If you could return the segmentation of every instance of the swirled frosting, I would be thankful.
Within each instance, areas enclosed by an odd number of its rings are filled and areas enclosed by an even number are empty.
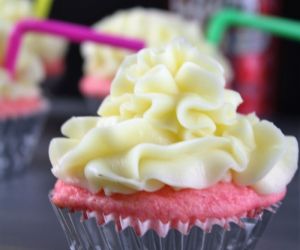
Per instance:
[[[35,97],[40,95],[40,89],[38,85],[44,77],[44,70],[39,58],[23,50],[20,55],[18,60],[17,69],[16,75],[14,80],[10,79],[10,78],[4,68],[0,68],[0,99],[13,99],[21,97]]]
[[[23,47],[18,57],[18,61],[16,67],[16,76],[14,80],[9,79],[7,73],[4,69],[0,69],[0,99],[7,98],[28,97],[35,96],[39,95],[38,83],[41,82],[45,75],[43,66],[41,61],[38,56],[32,53]],[[7,45],[7,38],[12,28],[12,23],[0,19],[0,65],[3,65],[4,61],[4,57]]]
[[[5,99],[13,99],[21,97],[34,97],[39,95],[39,89],[37,85],[44,77],[44,71],[41,62],[37,56],[29,52],[27,48],[23,48],[18,59],[16,76],[14,80],[10,79],[7,73],[4,69],[0,69],[0,100]],[[0,65],[3,65],[4,56],[6,49],[9,35],[15,23],[20,20],[28,17],[33,16],[32,2],[28,0],[0,0]]]
[[[27,18],[34,17],[33,1],[27,0],[0,0],[0,45],[2,50],[0,50],[2,56],[4,52],[4,45],[7,41],[9,33],[15,23],[23,19]],[[49,35],[31,34],[27,34],[24,44],[26,49],[33,53],[37,55],[44,61],[48,62],[52,62],[57,59],[60,59],[64,54],[66,50],[67,44],[65,40],[54,36]]]
[[[22,19],[33,16],[34,15],[31,1],[27,0],[0,0],[0,18],[9,22],[14,23]]]
[[[210,55],[217,58],[226,69],[226,74],[229,79],[231,74],[229,65],[224,57],[213,47],[207,44],[204,40],[200,30],[199,24],[193,21],[185,20],[179,16],[165,11],[153,9],[134,8],[132,9],[119,11],[95,24],[94,27],[97,30],[109,33],[117,34],[141,39],[146,41],[147,47],[156,47],[165,45],[173,39],[179,37],[183,37],[184,38]],[[132,52],[126,50],[113,48],[106,46],[102,46],[89,43],[85,43],[82,47],[82,54],[85,60],[84,64],[85,74],[90,75],[104,77],[108,79],[112,79],[124,58]]]
[[[16,22],[22,19],[32,16],[33,12],[32,14],[31,2],[27,0],[0,0],[0,66],[3,62],[3,59],[5,51],[7,44],[8,37],[11,30]]]
[[[66,52],[67,48],[67,44],[66,40],[63,39],[56,36],[50,35],[30,34],[28,35],[27,35],[25,43],[28,48],[29,49],[34,53],[38,55],[44,62],[53,62],[60,59]]]
[[[120,193],[131,193],[143,190],[151,192],[168,185],[176,189],[191,188],[200,189],[209,187],[221,181],[232,181],[236,184],[250,186],[260,194],[269,194],[284,191],[297,169],[298,146],[295,137],[286,136],[271,122],[260,120],[254,114],[242,115],[235,111],[242,100],[238,93],[224,88],[225,82],[222,65],[182,40],[176,40],[162,49],[145,49],[125,59],[112,83],[111,93],[104,101],[98,111],[100,116],[92,117],[73,117],[63,125],[62,132],[65,137],[52,140],[49,150],[53,174],[63,181],[87,188],[93,192],[104,190],[105,194]]]

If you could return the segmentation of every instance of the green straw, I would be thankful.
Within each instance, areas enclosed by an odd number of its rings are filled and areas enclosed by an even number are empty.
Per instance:
[[[216,46],[220,44],[227,29],[233,26],[249,27],[257,29],[274,34],[275,35],[294,40],[300,41],[300,22],[281,18],[268,16],[258,15],[247,13],[232,9],[224,9],[217,13],[208,24],[207,34],[207,38],[208,42]]]
[[[35,0],[34,10],[35,16],[36,17],[41,19],[45,19],[48,18],[53,2],[53,0]]]

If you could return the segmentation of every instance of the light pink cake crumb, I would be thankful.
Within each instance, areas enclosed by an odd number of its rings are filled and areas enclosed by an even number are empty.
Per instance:
[[[119,194],[115,194],[111,196],[105,196],[103,192],[94,194],[82,188],[68,184],[58,180],[52,193],[52,200],[54,204],[61,208],[68,208],[73,211],[95,212],[99,215],[115,214],[113,215],[124,218],[129,217],[137,218],[142,221],[149,220],[159,220],[165,223],[170,221],[175,224],[179,221],[184,222],[189,222],[198,220],[203,221],[210,219],[220,219],[233,217],[248,216],[254,211],[261,210],[283,199],[286,192],[265,196],[257,194],[255,191],[248,187],[240,187],[232,183],[221,182],[209,188],[200,190],[190,189],[185,189],[176,191],[167,186],[155,192],[137,192],[130,195]]]
[[[1,99],[0,102],[0,111],[1,109],[0,115],[0,119],[4,119],[17,117],[26,115],[34,113],[39,111],[44,108],[46,104],[44,100],[39,97],[31,97],[29,98],[8,99]]]

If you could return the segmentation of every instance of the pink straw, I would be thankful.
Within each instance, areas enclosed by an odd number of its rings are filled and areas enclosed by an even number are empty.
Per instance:
[[[10,35],[7,50],[4,61],[4,66],[9,74],[12,78],[15,76],[16,66],[17,59],[23,37],[26,33],[31,32],[46,33],[67,38],[72,41],[79,43],[87,41],[108,45],[115,47],[127,49],[137,51],[145,47],[144,41],[137,39],[123,37],[115,35],[106,34],[102,32],[95,31],[88,27],[83,26],[59,21],[41,20],[29,19],[20,22],[15,26]]]

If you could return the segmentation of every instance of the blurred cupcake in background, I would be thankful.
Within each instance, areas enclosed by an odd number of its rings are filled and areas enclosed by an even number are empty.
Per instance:
[[[64,58],[67,48],[67,44],[65,40],[54,36],[49,35],[33,34],[27,34],[25,43],[24,47],[29,51],[39,56],[44,66],[45,70],[47,76],[58,76],[62,74],[64,70]],[[10,32],[16,23],[27,18],[35,18],[34,7],[34,1],[26,0],[0,0],[0,42],[2,50],[0,51],[1,55],[4,53],[5,46]]]
[[[39,57],[23,49],[18,60],[17,69],[14,79],[12,80],[5,68],[0,67],[0,139],[0,179],[22,171],[28,165],[33,153],[33,151],[38,139],[48,107],[47,103],[41,94],[39,84],[44,78],[44,69]]]
[[[11,24],[16,23],[16,22],[25,18],[28,18],[33,16],[33,14],[32,1],[28,0],[0,0],[0,17],[2,22],[7,22]]]
[[[164,48],[147,48],[125,58],[112,82],[110,95],[104,100],[99,109],[98,116],[86,117],[73,117],[62,126],[62,132],[65,137],[53,139],[50,145],[49,152],[53,174],[59,179],[51,193],[51,202],[68,239],[71,249],[110,249],[207,250],[215,249],[252,250],[263,232],[271,216],[275,213],[286,192],[287,186],[296,172],[298,163],[298,144],[294,137],[286,136],[273,123],[260,119],[254,114],[245,115],[237,113],[237,108],[242,101],[239,93],[225,88],[224,68],[218,62],[197,48],[182,40],[175,40]]]
[[[20,20],[22,20],[31,17],[33,14],[32,10],[31,1],[23,0],[0,0],[0,63],[2,66],[7,44],[9,35],[14,26],[14,24]]]
[[[231,71],[228,61],[223,57],[221,53],[207,43],[201,32],[201,28],[199,23],[190,20],[186,20],[179,16],[173,13],[156,9],[146,9],[137,7],[132,9],[119,11],[103,19],[94,25],[93,29],[113,34],[123,35],[129,37],[141,39],[145,41],[147,47],[158,47],[166,44],[177,37],[182,37],[201,49],[205,53],[214,57],[222,63],[225,69],[227,79],[230,80],[231,76]],[[90,43],[86,43],[82,45],[82,53],[84,60],[84,75],[81,81],[80,86],[81,93],[88,98],[88,103],[91,111],[94,113],[98,107],[101,101],[109,92],[111,82],[115,75],[119,66],[125,57],[134,52],[126,50],[114,48],[107,46],[97,45]]]
[[[45,69],[46,75],[49,77],[58,77],[62,75],[65,69],[65,63],[64,59],[67,49],[67,43],[64,39],[54,36],[50,35],[34,34],[28,34],[26,38],[25,44],[28,48],[32,52],[40,57]]]

